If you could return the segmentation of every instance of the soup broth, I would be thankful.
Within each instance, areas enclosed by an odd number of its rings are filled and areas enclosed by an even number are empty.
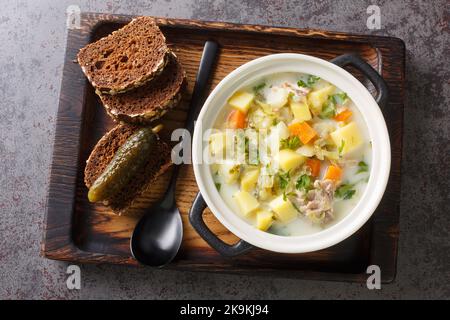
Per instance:
[[[316,233],[340,221],[356,206],[367,185],[371,164],[371,144],[366,126],[361,114],[347,94],[329,82],[312,75],[293,73],[280,73],[255,81],[252,85],[240,88],[228,99],[227,104],[218,115],[214,130],[209,137],[208,153],[212,160],[210,165],[212,174],[220,195],[231,210],[259,230],[283,236],[298,236]]]

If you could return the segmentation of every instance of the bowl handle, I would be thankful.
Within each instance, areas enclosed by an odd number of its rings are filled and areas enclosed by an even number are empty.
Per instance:
[[[226,257],[231,257],[239,255],[254,247],[246,242],[242,240],[233,245],[229,245],[221,240],[208,228],[203,219],[203,213],[207,206],[200,192],[199,192],[194,200],[191,208],[189,214],[189,219],[191,224],[198,234],[213,248],[222,255]]]
[[[381,108],[384,108],[386,105],[388,97],[388,88],[386,83],[384,80],[375,69],[356,54],[344,54],[335,58],[330,61],[340,67],[343,67],[349,65],[353,66],[363,73],[373,84],[377,91],[377,95],[375,98],[376,101]]]

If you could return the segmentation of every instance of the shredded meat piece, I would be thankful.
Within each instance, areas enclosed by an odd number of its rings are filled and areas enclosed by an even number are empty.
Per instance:
[[[333,211],[333,203],[335,188],[335,183],[331,180],[316,180],[314,183],[314,188],[305,194],[303,191],[297,192],[296,198],[292,199],[301,212],[312,221],[316,223],[324,223],[328,222],[334,218]]]
[[[281,85],[284,88],[288,89],[288,91],[293,93],[294,95],[299,97],[304,96],[306,96],[310,91],[310,89],[309,88],[299,87],[293,86],[291,83],[285,82]]]

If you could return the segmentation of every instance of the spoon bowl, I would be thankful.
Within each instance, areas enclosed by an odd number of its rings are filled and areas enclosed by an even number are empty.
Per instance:
[[[145,214],[143,218],[137,224],[132,235],[130,244],[131,250],[134,257],[143,264],[155,267],[162,267],[169,263],[176,256],[181,244],[183,233],[182,219],[178,209],[175,204],[169,208],[165,207],[163,202],[159,202],[151,207]]]

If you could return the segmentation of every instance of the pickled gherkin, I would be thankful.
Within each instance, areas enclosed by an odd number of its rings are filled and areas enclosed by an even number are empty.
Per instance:
[[[88,198],[90,202],[97,202],[113,198],[119,192],[137,175],[147,163],[149,156],[157,141],[157,136],[151,128],[143,128],[138,130],[126,140],[126,141],[116,152],[113,158],[104,171],[95,181],[90,188],[88,194]]]

